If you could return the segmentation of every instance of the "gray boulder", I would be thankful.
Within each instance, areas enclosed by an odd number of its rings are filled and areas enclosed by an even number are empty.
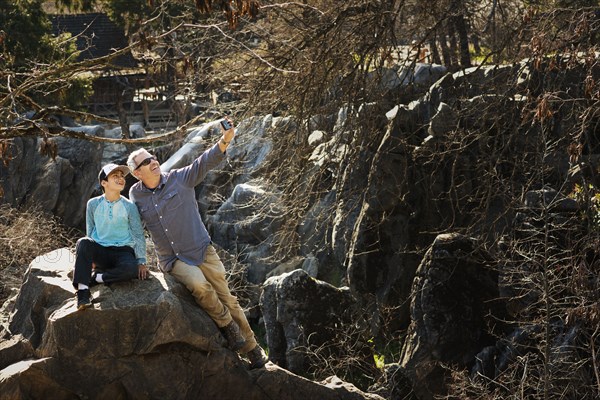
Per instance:
[[[263,117],[253,117],[241,121],[236,130],[236,134],[233,145],[229,147],[227,151],[232,164],[235,165],[236,173],[237,177],[236,182],[246,181],[250,179],[265,160],[272,150],[273,146],[272,140],[267,133],[270,129],[275,128],[281,123],[279,119],[274,119],[271,114]]]
[[[309,146],[316,146],[320,144],[325,142],[326,137],[326,133],[323,131],[319,130],[315,130],[310,134],[308,138],[308,142]]]
[[[3,196],[0,196],[0,202],[9,204],[15,206],[22,203],[34,179],[36,168],[35,169],[36,162],[39,157],[37,139],[29,137],[18,137],[13,139],[8,147],[6,158],[11,161],[0,163],[0,182]]]
[[[266,280],[261,298],[261,307],[265,324],[270,360],[294,373],[307,374],[316,352],[320,359],[331,357],[343,361],[348,349],[352,354],[352,367],[364,372],[374,367],[366,341],[361,336],[360,329],[351,329],[360,326],[360,322],[354,318],[353,310],[356,304],[352,298],[348,288],[337,288],[325,282],[319,281],[309,276],[305,271],[298,269]]]
[[[447,69],[443,65],[424,63],[415,63],[404,66],[396,66],[393,68],[381,68],[373,72],[368,75],[369,79],[376,81],[383,90],[392,90],[402,86],[407,86],[412,84],[425,87],[430,85],[446,73]]]
[[[257,181],[237,185],[230,196],[213,215],[206,217],[206,221],[211,228],[211,236],[215,242],[221,245],[234,254],[240,254],[240,261],[248,264],[248,279],[255,283],[262,283],[270,270],[278,264],[265,263],[260,260],[268,259],[268,255],[275,252],[277,233],[280,229],[284,221],[284,214],[279,205],[280,201],[277,193],[270,192],[262,183]],[[251,253],[258,256],[262,253],[263,257],[250,257]]]
[[[216,143],[218,135],[219,123],[218,121],[213,121],[192,130],[188,135],[184,144],[173,154],[166,161],[161,164],[161,172],[167,172],[173,169],[181,168],[191,164],[199,155]],[[214,140],[210,139],[214,136]]]
[[[58,217],[68,226],[81,228],[84,224],[85,212],[85,207],[97,181],[97,175],[100,168],[102,153],[100,144],[72,138],[57,138],[53,139],[57,146],[57,155],[55,159],[40,154],[39,150],[41,139],[23,138],[15,138],[9,150],[10,161],[7,166],[0,164],[0,176],[8,176],[10,179],[2,179],[2,188],[5,196],[0,196],[0,201],[15,206],[26,204],[33,205]]]
[[[237,398],[252,399],[381,399],[377,396],[363,393],[351,385],[337,382],[311,382],[270,363],[264,368],[252,370],[234,353],[223,347],[226,343],[213,321],[195,303],[188,291],[169,276],[154,272],[151,279],[144,281],[137,280],[93,287],[94,305],[88,309],[78,312],[70,277],[75,255],[67,249],[61,249],[36,258],[30,265],[16,301],[6,331],[11,332],[0,341],[0,391],[2,398],[19,399],[43,398],[64,399],[96,399],[117,398],[140,399],[196,399],[200,398],[229,399]]]
[[[412,381],[414,391],[420,399],[432,399],[437,395],[443,395],[447,377],[444,365],[451,365],[461,368],[466,368],[473,363],[480,350],[495,343],[494,335],[500,331],[491,332],[486,327],[502,328],[500,323],[505,315],[503,307],[499,300],[498,275],[492,258],[473,239],[457,234],[444,234],[437,237],[425,255],[417,271],[412,290],[411,313],[412,318],[401,353],[400,365],[403,373]]]
[[[428,131],[429,135],[435,136],[444,135],[457,127],[457,114],[448,104],[441,102],[439,105],[435,114],[432,118],[429,125]]]
[[[127,158],[128,154],[136,147],[130,144],[128,145],[121,143],[105,143],[103,146],[103,150],[102,165]],[[129,126],[130,138],[141,138],[146,136],[145,130],[143,126],[139,124],[133,124]],[[120,139],[122,136],[122,129],[120,126],[104,130],[103,136],[109,138]]]
[[[68,160],[68,164],[63,162],[61,166],[60,191],[56,205],[53,211],[54,215],[60,218],[69,226],[80,227],[84,226],[86,205],[97,182],[97,178],[101,165],[102,147],[100,143],[91,142],[79,139],[57,138],[58,155],[64,159]]]
[[[413,247],[417,236],[415,232],[423,224],[414,215],[419,206],[413,199],[415,188],[410,185],[412,171],[410,167],[412,161],[410,148],[397,138],[403,134],[400,130],[388,129],[370,163],[363,196],[359,205],[357,218],[352,230],[347,255],[347,278],[349,286],[356,297],[366,300],[375,300],[380,311],[391,306],[395,308],[394,329],[406,329],[409,323],[409,312],[408,303],[414,274],[419,262],[409,249]],[[373,325],[379,324],[378,315],[373,315]]]
[[[413,84],[426,87],[431,85],[443,76],[447,72],[447,68],[441,65],[425,63],[415,63],[413,67],[412,65],[408,68],[403,68],[398,71],[399,78],[403,85]]]

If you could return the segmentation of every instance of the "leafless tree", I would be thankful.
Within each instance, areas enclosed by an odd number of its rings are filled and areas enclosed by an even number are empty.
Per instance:
[[[505,285],[516,291],[509,303],[517,305],[510,323],[529,329],[531,340],[521,354],[496,376],[483,381],[473,378],[458,370],[448,396],[468,394],[468,398],[595,398],[600,390],[598,366],[598,200],[597,163],[600,89],[598,67],[598,8],[586,2],[554,5],[517,1],[440,0],[428,3],[408,0],[265,1],[253,12],[198,16],[210,2],[190,3],[175,15],[163,3],[155,2],[152,18],[136,26],[129,49],[144,58],[149,71],[168,71],[173,81],[169,97],[228,90],[238,101],[214,104],[210,112],[233,114],[238,120],[259,113],[289,116],[297,125],[276,135],[274,150],[261,173],[282,192],[290,219],[282,231],[282,254],[297,248],[296,226],[314,199],[335,188],[342,188],[347,169],[364,167],[363,150],[378,150],[386,128],[380,117],[395,104],[407,104],[424,94],[412,87],[385,93],[372,76],[399,65],[408,68],[422,61],[439,62],[452,71],[495,63],[515,66],[516,73],[489,86],[478,104],[463,96],[460,123],[433,147],[419,152],[410,160],[423,172],[419,179],[399,182],[407,187],[418,188],[425,216],[416,233],[417,243],[404,251],[422,255],[424,245],[437,233],[455,230],[483,238],[482,243],[505,260]],[[35,97],[45,90],[62,91],[76,75],[106,67],[109,58],[73,63],[57,61],[50,65],[34,65],[28,72],[0,71],[0,152],[9,139],[19,136],[75,136],[93,140],[111,141],[65,131],[49,117],[60,112],[81,119],[102,120],[84,111],[44,104]],[[310,171],[306,161],[309,118],[334,114],[344,106],[356,111],[364,104],[374,104],[377,111],[367,115],[352,112],[341,138],[353,145],[341,163]],[[559,198],[544,202],[537,208],[523,208],[526,194],[551,188],[563,195],[577,197],[583,208],[565,219],[554,213]],[[155,140],[166,140],[209,114],[180,124],[177,129]],[[551,162],[570,156],[567,175]],[[407,139],[397,147],[413,152],[418,145]],[[218,2],[242,9],[250,2]],[[523,86],[515,76],[528,73]],[[522,225],[514,226],[515,217],[525,217]],[[406,136],[425,133],[420,126]],[[340,191],[339,203],[351,193]],[[44,150],[52,152],[50,140]],[[298,184],[298,176],[309,177]],[[353,194],[364,189],[353,187]]]

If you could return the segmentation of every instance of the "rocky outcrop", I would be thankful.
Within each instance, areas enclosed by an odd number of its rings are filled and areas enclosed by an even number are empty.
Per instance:
[[[187,290],[168,276],[154,272],[151,279],[96,286],[92,288],[94,303],[92,308],[78,312],[70,277],[75,255],[67,249],[61,249],[36,258],[31,264],[19,293],[14,302],[9,322],[0,345],[0,391],[5,399],[81,399],[127,398],[132,399],[273,399],[355,399],[380,398],[362,392],[353,386],[335,379],[321,383],[311,382],[270,363],[264,368],[250,371],[246,362],[224,347],[225,341],[215,324],[195,303]]]
[[[345,355],[352,354],[352,367],[359,371],[367,371],[375,369],[370,350],[360,329],[361,321],[357,320],[356,303],[353,299],[348,288],[336,288],[329,284],[312,278],[303,270],[299,269],[266,280],[261,298],[261,308],[265,323],[270,360],[298,374],[305,374],[319,365],[312,358],[317,352],[343,361]]]
[[[39,153],[40,139],[22,138],[15,138],[10,147],[10,161],[7,166],[0,164],[0,176],[10,176],[8,180],[2,180],[4,196],[0,196],[0,201],[15,206],[29,205],[37,207],[60,218],[64,224],[73,227],[82,227],[84,223],[86,204],[97,182],[97,175],[101,165],[102,148],[100,144],[77,139],[61,138],[54,139],[57,146],[58,153],[55,160]]]
[[[246,276],[257,285],[267,278],[262,304],[271,358],[294,372],[306,373],[308,354],[297,351],[335,343],[335,324],[347,324],[346,309],[361,301],[376,340],[382,332],[401,339],[408,328],[399,364],[387,367],[394,390],[410,382],[419,398],[426,399],[443,392],[445,373],[443,366],[450,364],[493,379],[517,352],[510,347],[526,347],[533,336],[530,332],[512,329],[506,346],[490,338],[487,315],[497,317],[504,312],[491,299],[510,298],[508,311],[515,317],[532,304],[534,291],[521,295],[535,281],[502,286],[511,277],[505,268],[497,278],[491,259],[472,239],[453,234],[434,237],[439,232],[462,230],[494,238],[510,228],[527,245],[533,228],[540,230],[551,222],[558,241],[578,234],[565,216],[581,211],[575,202],[549,187],[570,191],[570,182],[597,186],[598,142],[592,128],[584,133],[584,152],[589,152],[586,164],[574,165],[577,154],[566,152],[571,139],[558,141],[543,152],[539,151],[540,126],[523,120],[525,106],[544,89],[542,72],[523,63],[507,66],[479,66],[451,74],[421,66],[411,74],[389,69],[371,74],[390,94],[411,80],[429,85],[432,79],[441,76],[422,96],[409,90],[393,103],[341,107],[339,112],[302,121],[266,115],[239,121],[235,143],[228,150],[229,159],[209,174],[196,191],[200,209],[214,240],[248,266]],[[115,309],[97,307],[85,314],[60,312],[72,298],[71,288],[48,287],[47,280],[55,275],[42,275],[28,294],[22,293],[10,326],[16,333],[0,345],[3,363],[19,370],[24,382],[39,371],[54,371],[63,359],[53,354],[59,346],[68,357],[90,349],[79,343],[56,345],[60,331],[84,333],[62,324],[66,314],[80,325],[83,317],[102,311],[114,318]],[[74,220],[86,199],[86,178],[94,186],[99,165],[92,148],[78,148],[69,154],[61,149],[57,160],[39,159],[32,140],[16,138],[10,169],[0,165],[5,200],[17,205],[35,199],[43,208]],[[208,355],[234,371],[244,364],[221,350],[220,337],[214,327],[198,334],[196,326],[178,324],[198,317],[185,314],[191,300],[162,285],[151,287],[162,295],[145,299],[141,309],[176,327],[178,333],[155,344],[135,335],[125,320],[118,325],[127,338],[134,337],[137,348],[123,351],[116,343],[99,344],[102,351],[93,357],[110,354],[121,373],[125,357],[133,365],[156,356],[175,360],[175,372],[160,371],[171,379],[178,373],[186,383],[192,374],[179,365],[193,359],[199,366]],[[274,136],[292,130],[302,140],[305,121],[311,134],[299,149],[307,166],[294,184],[301,189],[317,175],[319,188],[310,188],[312,202],[288,219],[285,197],[260,175],[272,171],[273,154]],[[216,141],[218,121],[194,129],[180,151],[160,157],[164,170],[185,165]],[[549,144],[570,126],[578,126],[573,108],[580,100],[563,103],[553,117]],[[522,157],[542,157],[543,181],[518,182]],[[117,308],[138,324],[149,323],[134,310],[137,298],[122,299]],[[120,383],[106,389],[108,394],[131,391],[134,384],[99,371],[101,377]],[[77,392],[56,374],[44,372],[45,387]],[[570,70],[568,87],[573,99],[584,98],[582,79],[576,79],[576,70]],[[116,287],[96,289],[103,302],[119,295]],[[158,278],[150,282],[135,282],[123,286],[127,292],[160,282]],[[515,193],[525,193],[526,213],[514,207]],[[515,273],[528,277],[530,266],[517,258]],[[536,210],[548,207],[550,220],[537,219]],[[351,289],[329,286],[297,270],[311,271],[313,277]],[[370,123],[368,128],[348,124],[349,118]],[[485,191],[506,183],[516,184],[509,190]],[[586,285],[592,293],[598,286],[595,274]],[[167,307],[178,319],[173,322],[160,307]],[[239,374],[226,383],[246,382]],[[141,325],[162,334],[156,325]],[[203,366],[211,377],[216,370]],[[31,358],[31,366],[18,363]],[[118,354],[106,352],[116,346]]]
[[[36,207],[57,217],[67,226],[84,229],[85,223],[85,209],[87,201],[95,192],[99,193],[97,176],[101,166],[109,162],[123,162],[132,148],[123,144],[105,144],[78,139],[59,137],[52,139],[58,148],[55,159],[39,153],[41,139],[35,138],[18,137],[11,141],[6,164],[0,162],[0,178],[8,175],[9,179],[0,179],[1,190],[0,203],[7,203],[14,207],[26,205]],[[82,126],[71,122],[63,128],[92,136],[118,138],[121,134],[120,128],[108,129],[101,125]],[[132,137],[142,137],[146,134],[140,125],[131,125]]]
[[[15,206],[24,203],[25,197],[34,179],[33,166],[37,164],[39,156],[37,152],[37,138],[26,137],[24,138],[14,138],[8,148],[8,153],[9,163],[0,162],[0,180],[2,196],[0,201]]]
[[[401,304],[395,314],[395,326],[399,329],[406,329],[409,320],[408,305],[412,282],[418,261],[405,250],[414,246],[415,232],[419,224],[414,214],[418,208],[410,182],[412,172],[410,168],[411,160],[410,149],[398,138],[403,133],[391,123],[373,156],[369,167],[367,185],[357,219],[353,230],[349,249],[347,275],[350,288],[359,296],[364,297],[373,296],[381,309],[391,303]]]
[[[269,256],[276,252],[277,240],[277,233],[283,224],[285,214],[278,206],[279,202],[277,193],[272,193],[260,182],[249,182],[237,185],[230,196],[213,215],[207,218],[210,225],[216,228],[211,231],[211,238],[218,243],[224,243],[228,245],[227,250],[235,254],[240,254],[240,261],[248,264],[248,281],[255,283],[263,283],[268,272],[273,269],[272,262],[268,262]]]
[[[402,351],[400,365],[402,373],[409,378],[419,399],[433,399],[433,395],[443,395],[447,370],[442,365],[449,365],[466,368],[475,362],[475,355],[483,348],[495,342],[493,334],[500,333],[499,329],[505,313],[499,298],[498,276],[492,257],[479,247],[474,239],[457,234],[444,234],[438,236],[427,252],[417,271],[412,290],[411,313],[412,322],[409,327]],[[488,330],[494,326],[498,331]]]

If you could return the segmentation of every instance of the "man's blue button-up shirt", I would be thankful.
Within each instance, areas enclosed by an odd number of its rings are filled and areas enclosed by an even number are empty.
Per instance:
[[[161,174],[160,184],[154,189],[149,189],[140,181],[131,187],[129,197],[138,207],[142,221],[152,238],[157,254],[160,268],[165,272],[169,272],[177,258],[190,265],[199,265],[203,263],[206,249],[211,240],[206,228],[200,217],[194,189],[206,176],[209,171],[220,163],[226,157],[220,149],[217,143],[201,155],[190,165]]]

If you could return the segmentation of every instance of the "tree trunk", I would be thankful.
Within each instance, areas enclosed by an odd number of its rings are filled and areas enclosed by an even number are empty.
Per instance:
[[[460,64],[462,68],[467,68],[471,66],[471,60],[469,50],[469,41],[467,25],[463,14],[459,14],[453,18],[455,27],[459,42],[460,56]]]
[[[121,129],[121,138],[124,139],[128,139],[130,138],[130,134],[128,121],[126,113],[124,109],[122,100],[122,96],[119,96],[118,101],[118,112],[119,122]]]
[[[437,39],[433,38],[429,40],[429,45],[431,53],[431,63],[440,64],[442,64],[437,46],[436,40]]]
[[[450,54],[451,62],[451,66],[455,67],[458,64],[457,59],[458,49],[458,45],[456,39],[456,33],[454,24],[451,17],[450,19],[446,21]]]
[[[126,111],[125,111],[123,103],[123,93],[125,93],[126,89],[121,90],[120,87],[117,93],[117,110],[118,114],[119,124],[121,128],[121,139],[129,139],[130,137],[129,125]]]
[[[453,68],[453,62],[448,45],[445,33],[441,33],[439,36],[439,41],[442,54],[443,61],[445,66],[450,70]]]

